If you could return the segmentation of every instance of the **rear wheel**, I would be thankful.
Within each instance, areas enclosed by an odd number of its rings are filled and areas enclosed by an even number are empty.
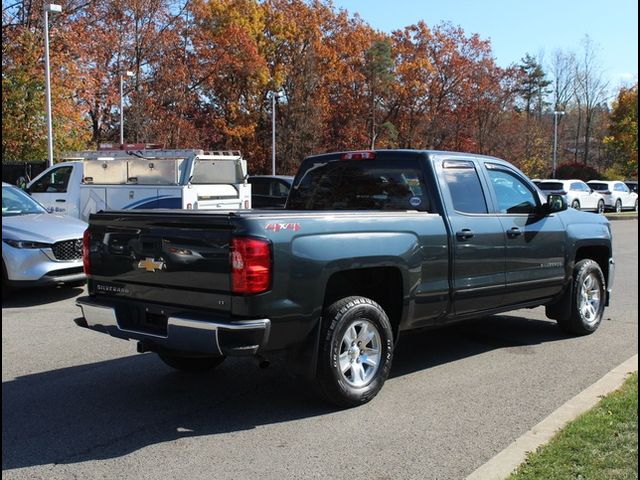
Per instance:
[[[574,200],[571,204],[571,208],[578,210],[580,210],[580,202],[578,200]]]
[[[178,370],[188,372],[204,372],[213,369],[222,363],[226,357],[187,357],[164,353],[158,353],[158,355],[163,362],[169,366]]]
[[[366,403],[376,396],[388,377],[391,366],[394,345],[391,324],[385,312],[378,304],[367,298],[352,296],[335,302],[325,310],[322,320],[321,345],[319,356],[317,379],[319,390],[328,401],[342,407],[352,407]]]
[[[602,214],[603,214],[605,210],[605,206],[604,201],[600,200],[598,203],[597,208],[597,213]]]
[[[595,332],[599,326],[603,317],[606,295],[606,285],[604,276],[599,266],[595,261],[588,259],[580,260],[575,266],[572,289],[568,290],[561,302],[567,314],[557,319],[558,325],[566,332],[577,335],[586,335]]]
[[[617,199],[615,205],[615,211],[616,213],[620,213],[622,210],[622,203],[620,199]]]
[[[634,209],[637,213],[638,211],[638,200],[636,199],[634,206]]]

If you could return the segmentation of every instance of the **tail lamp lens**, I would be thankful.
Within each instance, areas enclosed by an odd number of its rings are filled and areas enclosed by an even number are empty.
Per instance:
[[[90,245],[91,235],[89,229],[86,229],[83,235],[82,249],[83,269],[85,274],[90,276]]]
[[[262,293],[270,289],[271,283],[272,270],[271,245],[269,241],[265,240],[246,237],[236,237],[232,239],[230,256],[231,266],[231,289],[233,293],[242,294],[253,294]]]

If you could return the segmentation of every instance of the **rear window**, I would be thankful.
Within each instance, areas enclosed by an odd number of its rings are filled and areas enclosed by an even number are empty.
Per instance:
[[[563,183],[559,182],[540,182],[538,186],[539,189],[549,191],[558,191],[563,190],[564,186]]]
[[[288,199],[287,208],[297,210],[414,210],[427,211],[429,206],[424,182],[418,160],[412,159],[341,160],[328,160],[318,159],[318,163],[311,161],[305,162],[295,180]]]
[[[602,183],[590,183],[588,184],[593,190],[598,191],[604,191],[609,190],[609,188],[608,184]]]

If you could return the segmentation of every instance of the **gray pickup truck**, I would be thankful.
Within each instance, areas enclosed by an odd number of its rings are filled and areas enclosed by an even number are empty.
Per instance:
[[[362,404],[373,398],[385,383],[401,332],[527,307],[546,306],[546,312],[563,330],[580,336],[597,330],[610,297],[614,273],[610,225],[604,216],[568,209],[561,196],[544,197],[525,175],[510,164],[497,158],[439,151],[379,150],[325,154],[306,158],[294,180],[285,210],[220,212],[163,210],[106,212],[92,215],[84,239],[84,260],[89,295],[76,300],[83,313],[77,325],[120,338],[137,340],[138,352],[155,351],[165,363],[180,370],[201,371],[218,366],[227,356],[252,355],[266,363],[272,355],[283,354],[293,371],[310,379],[328,400],[343,407]]]

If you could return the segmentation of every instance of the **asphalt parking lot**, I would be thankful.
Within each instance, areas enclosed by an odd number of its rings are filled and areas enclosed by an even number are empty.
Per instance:
[[[465,477],[566,401],[638,351],[638,221],[612,221],[617,268],[613,304],[605,312],[605,321],[593,336],[569,338],[544,316],[543,308],[521,310],[403,338],[397,350],[390,378],[380,394],[369,404],[352,410],[334,410],[318,400],[307,386],[286,375],[278,365],[261,371],[249,360],[228,360],[219,370],[202,375],[186,375],[171,370],[152,354],[135,354],[135,345],[76,327],[72,319],[80,314],[73,300],[84,290],[69,288],[19,292],[2,305],[2,479],[46,478],[199,479],[365,478],[378,480],[401,478],[432,479],[459,479]]]

